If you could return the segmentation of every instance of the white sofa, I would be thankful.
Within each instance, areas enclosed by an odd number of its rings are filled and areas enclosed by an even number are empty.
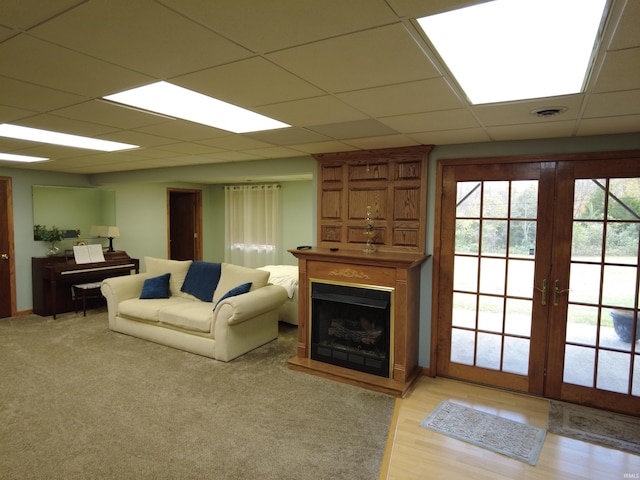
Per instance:
[[[107,301],[109,324],[110,330],[227,362],[276,338],[278,334],[278,308],[288,299],[286,290],[281,286],[268,284],[269,273],[255,269],[225,263],[215,264],[204,262],[178,261],[145,257],[146,273],[105,279],[100,289]],[[158,295],[155,286],[160,285],[168,280],[167,291]],[[212,268],[219,268],[219,279],[210,274]],[[236,293],[238,285],[241,291],[249,289],[246,293]]]

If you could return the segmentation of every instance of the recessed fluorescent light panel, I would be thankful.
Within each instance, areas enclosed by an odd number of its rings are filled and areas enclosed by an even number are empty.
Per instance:
[[[228,131],[236,133],[242,133],[284,128],[290,125],[242,108],[193,91],[165,82],[162,81],[125,91],[104,97],[104,99],[157,113],[163,114]]]
[[[598,44],[607,0],[495,0],[473,6],[418,19],[419,24],[473,105],[480,104],[538,98],[579,93],[584,88]]]
[[[0,152],[0,160],[3,160],[17,162],[23,162],[28,163],[45,161],[49,160],[49,158],[21,155],[4,153]]]
[[[17,139],[86,149],[110,152],[128,149],[138,148],[138,146],[117,142],[97,139],[45,130],[7,124],[0,124],[0,136]]]

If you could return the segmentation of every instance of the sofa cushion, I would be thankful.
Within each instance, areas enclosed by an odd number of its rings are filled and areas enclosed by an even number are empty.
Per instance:
[[[233,288],[226,293],[219,299],[214,307],[214,310],[221,301],[227,298],[235,296],[249,292],[253,283],[249,282],[237,286]]]
[[[180,295],[181,288],[189,268],[193,262],[190,260],[182,261],[162,259],[151,257],[144,257],[146,272],[151,276],[157,276],[166,273],[171,273],[169,285],[170,285],[170,295],[175,296]]]
[[[139,299],[148,299],[169,298],[169,286],[170,272],[156,277],[149,278],[144,281],[141,293]]]
[[[159,322],[159,313],[161,309],[171,306],[195,303],[195,301],[180,297],[171,297],[162,299],[141,299],[135,298],[122,301],[118,306],[118,315],[125,317],[155,322]],[[210,304],[205,304],[210,308]]]
[[[182,283],[181,291],[189,294],[204,302],[211,302],[216,288],[220,279],[221,273],[221,264],[201,261],[194,261],[190,266],[188,270],[183,285]]]
[[[269,272],[247,267],[226,263],[222,263],[221,273],[221,277],[213,296],[213,302],[217,303],[221,297],[235,287],[249,282],[252,283],[251,290],[255,290],[263,287],[267,284],[269,276]]]
[[[211,303],[198,301],[192,301],[185,303],[166,306],[159,311],[159,321],[163,323],[188,330],[207,333],[211,331],[211,327],[213,318],[213,310],[211,307]]]

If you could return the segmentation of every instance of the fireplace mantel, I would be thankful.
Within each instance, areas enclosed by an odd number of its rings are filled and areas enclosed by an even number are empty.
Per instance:
[[[428,255],[405,252],[379,252],[367,254],[357,250],[332,250],[328,248],[312,248],[304,250],[289,250],[298,259],[299,269],[299,314],[297,356],[289,360],[289,368],[402,397],[406,394],[419,375],[420,369],[418,365],[420,271],[420,265],[430,257]],[[324,281],[358,285],[392,288],[394,292],[394,333],[392,349],[393,363],[390,367],[390,378],[385,378],[341,367],[310,359],[310,285],[311,281]]]

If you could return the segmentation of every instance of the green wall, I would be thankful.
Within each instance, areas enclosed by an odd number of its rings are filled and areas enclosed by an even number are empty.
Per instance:
[[[224,257],[224,192],[220,185],[202,184],[204,178],[229,178],[229,184],[240,183],[255,176],[272,177],[291,175],[307,175],[311,180],[282,182],[283,213],[282,236],[284,243],[281,259],[284,264],[295,264],[295,259],[286,250],[302,244],[314,245],[316,237],[315,227],[317,206],[315,162],[310,156],[290,159],[188,167],[180,167],[180,173],[188,176],[189,183],[175,184],[171,182],[176,170],[169,168],[88,176],[44,172],[0,167],[0,176],[12,176],[13,188],[17,296],[18,310],[31,309],[31,256],[43,256],[46,250],[42,242],[34,242],[32,234],[31,188],[33,184],[101,187],[116,190],[116,217],[122,236],[114,240],[114,248],[125,250],[133,257],[142,259],[145,255],[167,258],[166,187],[203,189],[203,256],[206,261],[221,261]],[[640,149],[640,132],[631,134],[438,146],[431,152],[428,179],[427,232],[427,254],[433,253],[436,174],[437,160],[454,158],[565,153]],[[419,362],[422,367],[429,367],[432,295],[431,289],[432,258],[421,269],[421,289]]]

